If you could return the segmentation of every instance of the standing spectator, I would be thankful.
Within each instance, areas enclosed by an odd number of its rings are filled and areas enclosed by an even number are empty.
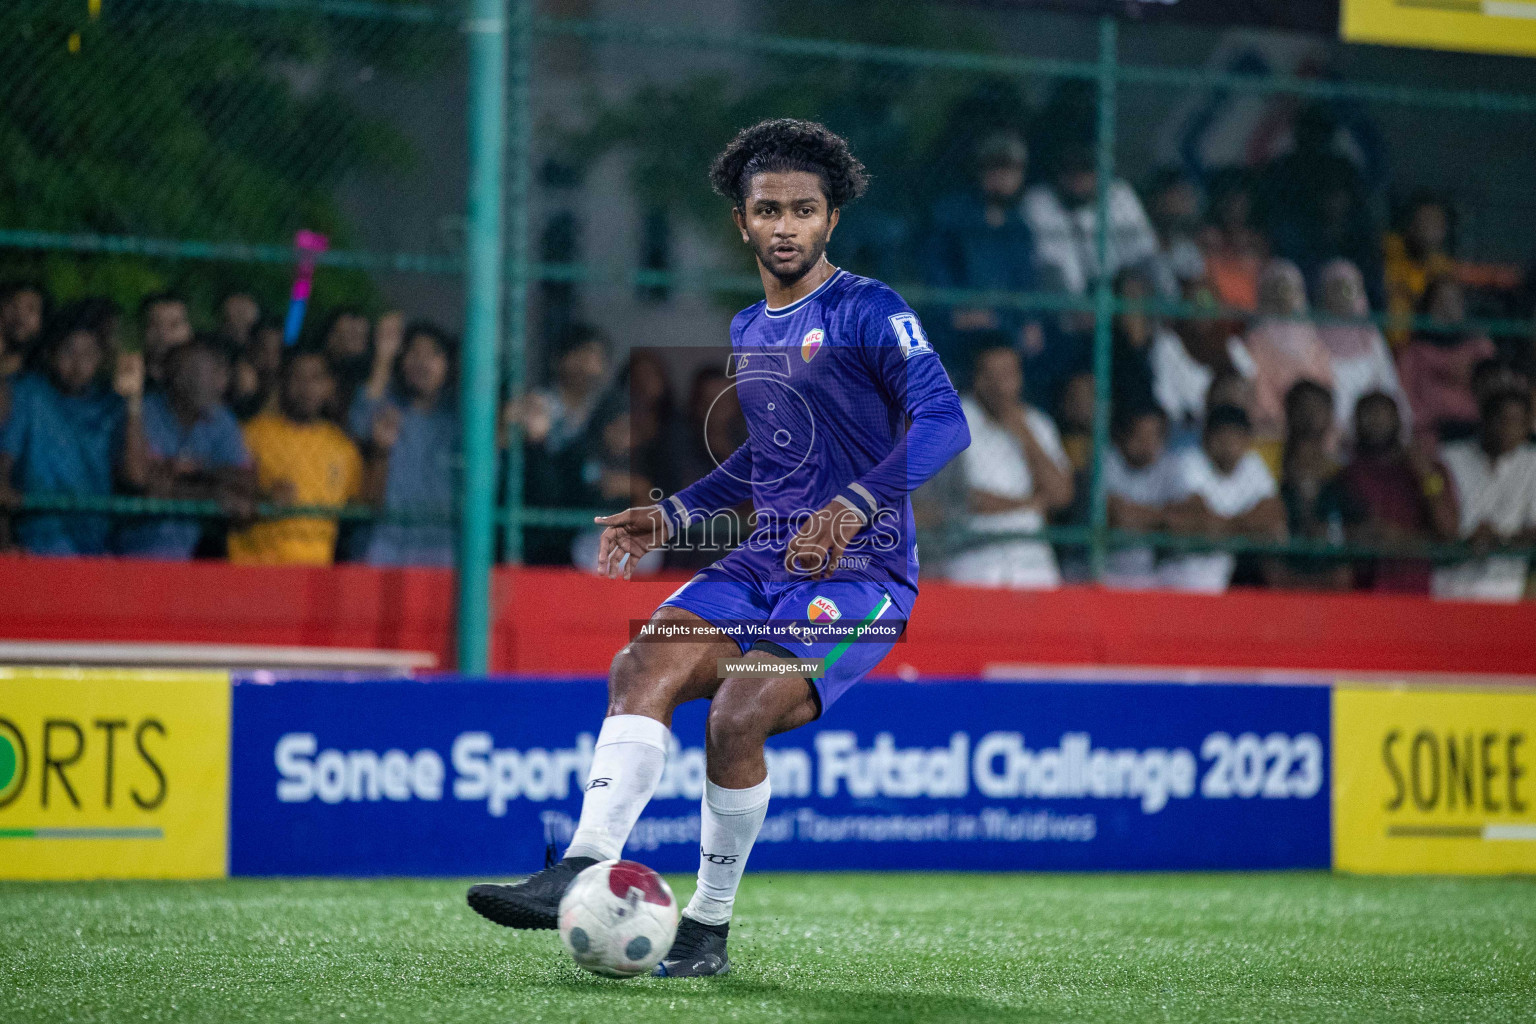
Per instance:
[[[1300,272],[1292,262],[1277,259],[1269,261],[1261,278],[1258,311],[1260,315],[1247,337],[1247,348],[1256,365],[1254,420],[1255,433],[1261,446],[1275,447],[1284,432],[1284,401],[1287,393],[1299,380],[1310,380],[1331,390],[1335,383],[1328,353],[1313,325],[1302,318],[1308,313],[1305,283]],[[1273,465],[1278,464],[1278,457],[1268,460]]]
[[[1156,333],[1156,320],[1143,309],[1129,308],[1118,313],[1113,317],[1111,383],[1113,404],[1141,407],[1153,402],[1154,378],[1152,355]],[[1133,305],[1143,303],[1154,298],[1154,287],[1149,276],[1139,269],[1127,269],[1118,276],[1116,283],[1116,296],[1123,302]]]
[[[1335,381],[1335,395],[1338,426],[1346,438],[1351,432],[1355,408],[1360,397],[1371,392],[1381,392],[1400,400],[1404,398],[1396,367],[1381,332],[1373,323],[1344,324],[1334,323],[1318,327],[1319,336],[1328,351]],[[1320,281],[1322,311],[1334,317],[1359,319],[1369,316],[1368,300],[1359,268],[1347,260],[1336,259],[1324,266]]]
[[[1069,143],[1062,146],[1051,163],[1049,180],[1030,188],[1024,196],[1024,213],[1035,238],[1038,267],[1049,276],[1045,286],[1074,295],[1087,294],[1101,276],[1115,277],[1122,269],[1150,259],[1158,252],[1158,239],[1135,191],[1122,179],[1109,182],[1107,202],[1109,219],[1107,267],[1098,266],[1096,242],[1097,208],[1097,174],[1090,146]]]
[[[333,405],[326,413],[338,422],[343,422],[355,395],[369,374],[373,366],[370,354],[371,328],[367,316],[358,308],[344,307],[332,312],[326,322],[322,335],[321,350],[328,363],[331,376],[335,383]]]
[[[1239,168],[1228,168],[1214,174],[1210,182],[1208,225],[1202,230],[1200,241],[1208,280],[1221,305],[1244,311],[1257,310],[1259,278],[1268,256],[1268,244],[1252,223],[1252,193],[1246,172]]]
[[[1293,149],[1269,162],[1261,173],[1255,194],[1256,217],[1271,241],[1275,254],[1298,264],[1306,280],[1313,280],[1324,263],[1335,257],[1347,258],[1361,268],[1378,302],[1381,273],[1379,232],[1371,217],[1367,184],[1358,167],[1336,145],[1339,123],[1323,104],[1310,104],[1297,112],[1293,124]]]
[[[1309,380],[1298,381],[1286,395],[1286,439],[1283,453],[1280,498],[1285,510],[1287,530],[1291,537],[1340,545],[1344,543],[1346,521],[1351,518],[1334,453],[1336,432],[1332,396],[1326,388]],[[1262,568],[1266,582],[1273,587],[1291,589],[1349,590],[1354,583],[1350,566],[1335,559],[1306,555],[1267,558]]]
[[[60,320],[53,325],[40,350],[40,368],[16,380],[9,415],[0,429],[0,507],[17,508],[25,495],[58,495],[90,499],[111,496],[116,482],[134,490],[143,488],[148,474],[142,415],[143,363],[135,356],[124,356],[117,363],[110,391],[99,380],[106,354],[100,338],[81,322]],[[31,514],[16,518],[15,534],[22,548],[32,554],[59,556],[108,554],[112,522],[107,516],[84,514]]]
[[[1285,512],[1278,498],[1273,476],[1253,448],[1253,431],[1248,414],[1238,407],[1215,404],[1207,415],[1201,448],[1187,450],[1178,459],[1179,490],[1184,497],[1165,511],[1170,528],[1179,532],[1211,538],[1240,537],[1280,540],[1285,538]],[[1235,556],[1227,551],[1179,556],[1168,560],[1158,569],[1161,582],[1172,589],[1212,593],[1224,592],[1230,583],[1236,564]]]
[[[1158,249],[1149,262],[1149,271],[1158,296],[1169,301],[1181,300],[1186,283],[1206,278],[1205,260],[1197,240],[1201,236],[1200,198],[1194,183],[1180,169],[1168,167],[1155,173],[1145,192],[1148,197],[1148,214],[1157,236]]]
[[[277,411],[284,350],[284,327],[279,320],[264,317],[255,327],[248,342],[237,354],[232,375],[230,405],[238,419],[244,422],[261,412]]]
[[[934,231],[926,253],[927,282],[939,288],[1027,292],[1039,287],[1035,267],[1035,238],[1019,206],[1027,165],[1027,148],[1016,132],[995,132],[983,139],[976,152],[976,181],[968,190],[940,199],[934,211]],[[962,371],[970,368],[975,352],[999,331],[1024,353],[1028,378],[1051,376],[1045,367],[1032,365],[1053,355],[1046,351],[1044,328],[1037,316],[1016,309],[982,306],[956,306],[948,311],[948,327],[935,332],[946,364]]]
[[[452,380],[458,345],[442,328],[424,322],[405,327],[397,315],[385,315],[377,323],[373,370],[365,387],[354,399],[349,418],[350,433],[366,450],[373,445],[388,464],[383,493],[383,511],[440,522],[376,523],[368,533],[364,557],[371,565],[452,565],[454,560],[453,497],[455,493],[459,431]]]
[[[255,489],[252,461],[235,418],[223,402],[229,379],[229,362],[223,346],[203,336],[173,350],[167,357],[167,387],[144,398],[144,429],[149,458],[147,493],[156,498],[217,501],[238,518],[250,515]],[[128,556],[185,561],[194,556],[204,532],[201,520],[186,518],[142,518],[124,522],[119,528],[116,545],[118,552]]]
[[[1140,532],[1155,532],[1171,529],[1169,507],[1185,497],[1177,461],[1166,453],[1168,422],[1166,413],[1154,403],[1138,407],[1116,407],[1111,426],[1112,447],[1105,453],[1103,473],[1108,507],[1108,524],[1114,528]],[[1123,589],[1148,589],[1158,586],[1156,551],[1151,547],[1112,549],[1105,558],[1105,584]]]
[[[1354,521],[1346,524],[1348,538],[1355,543],[1384,545],[1454,540],[1458,530],[1455,496],[1442,466],[1424,456],[1421,447],[1405,445],[1398,400],[1385,392],[1373,392],[1360,397],[1354,416],[1354,457],[1339,475],[1347,506],[1354,512]],[[1386,558],[1362,566],[1360,586],[1378,592],[1429,594],[1432,563],[1422,559]]]
[[[27,363],[30,354],[41,338],[44,324],[48,315],[48,299],[46,290],[38,283],[26,281],[8,282],[0,290],[0,378],[8,377],[21,371]]]
[[[225,293],[218,304],[219,323],[217,332],[231,349],[238,351],[248,343],[255,327],[261,320],[261,307],[253,294],[243,289],[235,289]]]
[[[270,500],[283,505],[339,507],[360,499],[376,503],[382,491],[389,461],[379,453],[388,449],[376,435],[376,448],[366,467],[356,445],[325,414],[335,401],[336,383],[324,354],[300,349],[291,353],[283,369],[280,412],[259,414],[244,426],[244,438],[256,465],[258,489]],[[237,563],[329,565],[334,561],[339,524],[334,516],[307,516],[266,520],[229,535],[229,561]]]
[[[139,308],[139,324],[147,384],[150,390],[162,389],[165,383],[165,366],[167,357],[171,350],[192,340],[194,334],[186,301],[175,293],[161,292],[149,296],[142,301]]]
[[[1431,282],[1438,278],[1455,276],[1456,264],[1451,254],[1453,247],[1453,215],[1448,203],[1425,192],[1413,197],[1403,208],[1399,230],[1386,235],[1384,242],[1384,270],[1387,312],[1394,318],[1387,335],[1394,349],[1408,344],[1412,336],[1411,318],[1418,309]]]
[[[1051,419],[1022,401],[1023,377],[1019,355],[1012,347],[993,347],[978,354],[972,393],[961,400],[973,442],[962,456],[972,513],[968,527],[973,535],[1036,533],[1043,528],[1047,514],[1070,504],[1074,495],[1070,467]],[[1059,585],[1060,575],[1054,554],[1049,544],[1013,537],[964,550],[949,561],[946,576],[960,583],[1021,588],[1049,588]]]
[[[1420,314],[1434,320],[1433,325],[1414,331],[1413,339],[1401,353],[1399,365],[1403,388],[1411,405],[1415,434],[1428,443],[1465,437],[1477,431],[1478,405],[1471,386],[1473,369],[1480,363],[1497,355],[1495,345],[1485,334],[1466,328],[1463,287],[1452,277],[1440,277],[1430,282],[1421,299]]]
[[[1441,454],[1459,505],[1460,535],[1475,547],[1486,548],[1496,544],[1536,545],[1536,447],[1529,440],[1532,411],[1529,392],[1508,391],[1493,394],[1483,402],[1479,438],[1444,445]],[[1518,556],[1487,556],[1435,570],[1431,591],[1438,597],[1465,600],[1513,602],[1523,597],[1529,560]]]
[[[531,507],[590,507],[598,501],[595,457],[600,444],[591,427],[609,372],[609,344],[606,335],[591,325],[571,325],[557,347],[552,385],[508,402],[504,412],[505,423],[520,426],[527,458],[525,465],[525,498]],[[576,532],[570,529],[529,528],[525,532],[525,560],[532,564],[569,564],[571,544]]]

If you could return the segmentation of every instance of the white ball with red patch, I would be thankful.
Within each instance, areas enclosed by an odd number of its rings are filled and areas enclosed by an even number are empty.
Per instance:
[[[559,909],[559,932],[563,945],[581,968],[606,977],[625,978],[649,973],[670,949],[676,932],[679,910],[669,885],[655,872],[640,863],[622,860],[600,862],[583,870],[562,898]]]

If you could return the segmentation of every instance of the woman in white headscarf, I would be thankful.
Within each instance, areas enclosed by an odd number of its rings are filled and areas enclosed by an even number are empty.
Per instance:
[[[1306,319],[1308,304],[1304,279],[1294,263],[1281,259],[1271,259],[1260,276],[1258,295],[1258,318],[1247,335],[1247,346],[1256,366],[1254,419],[1255,434],[1262,448],[1266,442],[1277,443],[1285,434],[1284,397],[1294,384],[1303,379],[1313,381],[1332,391],[1335,385],[1332,361],[1313,324]]]
[[[1378,391],[1392,396],[1405,417],[1410,409],[1383,334],[1374,323],[1324,325],[1319,328],[1319,337],[1330,354],[1335,381],[1335,416],[1341,435],[1347,437],[1352,429],[1355,407],[1360,397]],[[1319,285],[1321,311],[1338,318],[1364,318],[1370,313],[1362,273],[1352,261],[1340,258],[1328,262],[1321,271]],[[1404,430],[1412,425],[1405,420]]]

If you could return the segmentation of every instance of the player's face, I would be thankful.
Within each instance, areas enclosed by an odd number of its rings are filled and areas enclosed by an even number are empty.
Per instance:
[[[742,207],[732,212],[743,239],[753,250],[762,267],[785,285],[792,285],[819,263],[838,220],[838,211],[830,208],[819,177],[809,171],[760,172],[752,177]]]

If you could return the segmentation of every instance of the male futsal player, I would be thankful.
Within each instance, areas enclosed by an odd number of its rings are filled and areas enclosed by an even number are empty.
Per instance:
[[[824,253],[844,205],[865,191],[865,170],[842,139],[818,124],[781,118],[741,131],[710,169],[713,187],[731,201],[734,221],[756,256],[766,297],[733,319],[731,369],[750,437],[709,475],[658,504],[601,518],[600,571],[628,579],[640,558],[695,522],[752,498],[755,530],[742,545],[694,577],[656,610],[651,625],[689,628],[687,642],[640,636],[617,653],[610,672],[608,713],[597,739],[578,826],[563,860],[516,885],[478,884],[467,893],[471,907],[494,922],[517,928],[556,928],[559,901],[579,871],[595,862],[616,858],[662,775],[673,710],[686,701],[709,698],[698,888],[682,913],[676,941],[656,973],[679,978],[727,972],[726,940],[735,895],[770,798],[764,740],[815,720],[885,656],[910,615],[917,591],[917,557],[909,494],[967,446],[970,440],[957,394],[909,306],[886,285],[831,266]],[[775,675],[756,661],[822,659],[820,672]],[[721,678],[716,665],[724,657],[744,667]]]

